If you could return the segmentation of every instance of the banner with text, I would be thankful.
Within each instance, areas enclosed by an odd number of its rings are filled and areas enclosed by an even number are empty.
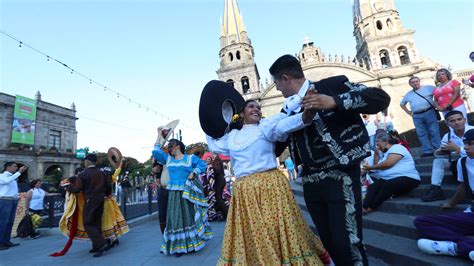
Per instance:
[[[16,96],[13,118],[12,135],[12,143],[34,144],[35,129],[36,111],[36,100],[17,95]]]

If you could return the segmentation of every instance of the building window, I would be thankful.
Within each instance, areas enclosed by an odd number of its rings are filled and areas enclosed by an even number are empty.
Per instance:
[[[379,52],[379,56],[381,61],[382,68],[392,67],[391,66],[391,64],[388,51],[386,50],[382,50]]]
[[[236,53],[236,57],[239,61],[241,59],[240,52],[241,51],[237,51]]]
[[[54,147],[58,150],[60,150],[61,144],[61,131],[54,130],[50,130],[49,137],[49,147]]]
[[[228,55],[229,60],[232,61],[233,61],[233,55],[234,54],[230,53]]]
[[[376,23],[376,26],[378,30],[382,30],[383,26],[382,27],[382,22],[378,20]]]
[[[400,61],[402,65],[410,64],[410,60],[407,48],[403,46],[402,46],[398,48],[398,53],[400,60]]]
[[[234,89],[234,81],[231,79],[227,80],[226,83],[227,83],[233,87]]]
[[[388,28],[391,29],[393,25],[392,21],[389,19],[387,19],[386,23]]]
[[[241,78],[242,87],[243,89],[243,93],[246,94],[249,90],[250,89],[249,80],[247,76],[245,76]]]

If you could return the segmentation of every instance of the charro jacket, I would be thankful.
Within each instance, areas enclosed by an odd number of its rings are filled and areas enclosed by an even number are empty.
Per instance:
[[[295,163],[303,165],[303,177],[315,173],[340,167],[344,167],[360,163],[362,159],[370,155],[369,138],[360,114],[374,114],[388,107],[391,98],[383,89],[366,87],[366,85],[349,82],[346,76],[335,76],[316,82],[310,82],[319,93],[328,95],[333,97],[337,105],[336,109],[318,111],[311,124],[298,131],[291,133],[289,137],[290,151]],[[301,109],[297,113],[305,111]]]

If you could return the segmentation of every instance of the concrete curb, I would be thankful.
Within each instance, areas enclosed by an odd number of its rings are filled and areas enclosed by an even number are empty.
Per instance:
[[[127,222],[129,226],[130,227],[134,227],[147,223],[147,222],[155,220],[158,221],[158,213],[157,211],[150,214],[149,214],[139,217],[132,219],[128,221]]]

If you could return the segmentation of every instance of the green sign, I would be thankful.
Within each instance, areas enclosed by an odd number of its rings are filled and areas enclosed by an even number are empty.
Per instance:
[[[29,144],[33,145],[34,143],[35,130],[36,110],[36,101],[32,99],[17,95],[16,96],[14,111],[12,130],[12,143],[16,143]]]
[[[83,149],[77,149],[76,152],[76,158],[79,159],[83,159],[85,158],[87,154],[87,150]]]

